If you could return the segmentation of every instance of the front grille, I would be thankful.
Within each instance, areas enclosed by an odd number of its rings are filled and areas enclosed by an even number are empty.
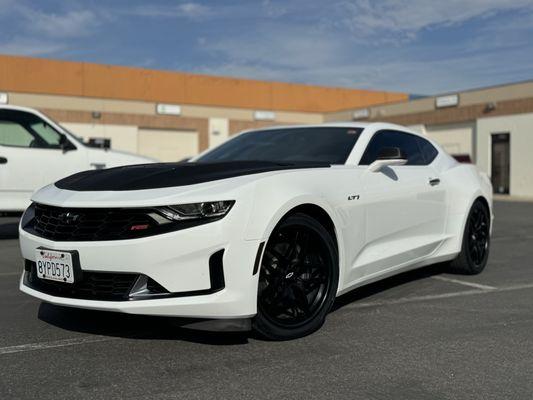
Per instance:
[[[35,217],[24,229],[44,238],[56,241],[92,241],[129,239],[147,236],[158,232],[160,226],[155,219],[153,210],[137,209],[72,208],[64,208],[35,204]]]
[[[41,292],[55,296],[91,300],[114,301],[121,301],[128,300],[130,292],[136,281],[142,275],[133,273],[100,272],[88,271],[83,271],[82,279],[72,284],[41,279],[37,277],[35,263],[31,261],[26,261],[25,266],[25,284],[30,287]],[[169,292],[152,279],[148,277],[148,283],[149,289],[152,294],[165,294]]]

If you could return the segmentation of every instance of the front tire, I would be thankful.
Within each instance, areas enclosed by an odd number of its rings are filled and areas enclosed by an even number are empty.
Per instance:
[[[315,331],[323,325],[327,314],[335,300],[338,282],[338,258],[336,246],[330,234],[318,221],[304,213],[295,213],[282,221],[274,230],[267,243],[262,260],[258,289],[258,312],[253,321],[253,327],[262,337],[273,340],[286,340],[305,336]]]
[[[455,260],[449,263],[449,272],[468,275],[473,275],[481,273],[484,269],[488,260],[490,245],[490,211],[482,201],[478,199],[474,203],[471,208],[466,222],[464,231],[461,251]]]

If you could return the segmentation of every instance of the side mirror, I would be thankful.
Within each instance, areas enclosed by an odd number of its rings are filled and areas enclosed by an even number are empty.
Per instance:
[[[404,165],[408,162],[406,155],[400,148],[396,147],[385,147],[381,148],[375,161],[369,165],[368,169],[373,172],[377,172],[381,170],[384,166],[397,166]]]
[[[111,139],[107,138],[89,138],[88,145],[89,147],[100,148],[105,150],[109,150],[111,147]]]
[[[61,134],[59,142],[60,148],[65,152],[72,150],[76,150],[76,148],[68,139],[66,135],[62,134]]]

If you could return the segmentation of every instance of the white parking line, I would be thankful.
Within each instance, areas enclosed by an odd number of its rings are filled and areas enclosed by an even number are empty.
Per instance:
[[[523,240],[521,241],[533,239],[533,236],[531,235],[524,235],[520,236],[510,235],[508,236],[500,236],[491,238],[491,241],[511,240]]]
[[[419,296],[414,296],[395,299],[371,301],[369,302],[356,302],[342,307],[341,309],[352,309],[391,305],[408,303],[426,301],[450,298],[484,294],[505,292],[529,289],[533,289],[533,283],[528,284],[516,285],[492,289],[475,290],[471,290],[456,292],[452,292],[440,294]]]
[[[100,342],[109,341],[119,339],[115,337],[95,336],[85,336],[83,337],[75,338],[53,341],[37,343],[34,343],[4,347],[0,347],[0,355],[17,353],[24,352],[54,348]]]
[[[486,287],[485,289],[479,289],[431,295],[406,297],[397,299],[381,300],[366,302],[357,302],[343,306],[340,310],[353,309],[409,303],[458,297],[522,290],[533,289],[533,283],[528,284],[516,285],[498,288],[482,285]],[[0,347],[0,355],[50,349],[61,347],[81,345],[85,344],[118,340],[122,338],[118,337],[112,337],[96,335],[94,336],[85,336],[77,338],[66,339],[46,342]]]
[[[495,290],[498,288],[491,286],[476,283],[468,282],[452,278],[451,278],[438,275],[431,277],[434,279],[446,282],[454,283],[479,289],[482,290]]]
[[[23,273],[19,272],[2,272],[1,271],[0,276],[15,276],[19,275],[19,276]]]

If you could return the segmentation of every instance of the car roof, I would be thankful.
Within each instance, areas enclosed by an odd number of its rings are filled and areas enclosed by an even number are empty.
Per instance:
[[[32,113],[38,113],[38,110],[28,107],[14,105],[4,104],[2,105],[0,105],[0,110],[4,110],[2,109],[9,110],[24,111]]]
[[[264,127],[248,129],[244,131],[262,131],[284,129],[292,129],[311,128],[334,127],[359,128],[365,128],[370,125],[370,123],[360,122],[330,122],[332,123],[312,124],[303,124],[281,125],[275,125]]]
[[[249,129],[242,132],[261,131],[265,131],[283,129],[319,128],[328,127],[353,128],[365,129],[370,128],[377,130],[389,129],[396,130],[416,135],[427,139],[427,136],[421,133],[404,126],[385,122],[362,122],[356,121],[352,122],[348,121],[341,121],[337,122],[331,122],[319,124],[310,124],[288,125],[277,125],[266,127]]]

